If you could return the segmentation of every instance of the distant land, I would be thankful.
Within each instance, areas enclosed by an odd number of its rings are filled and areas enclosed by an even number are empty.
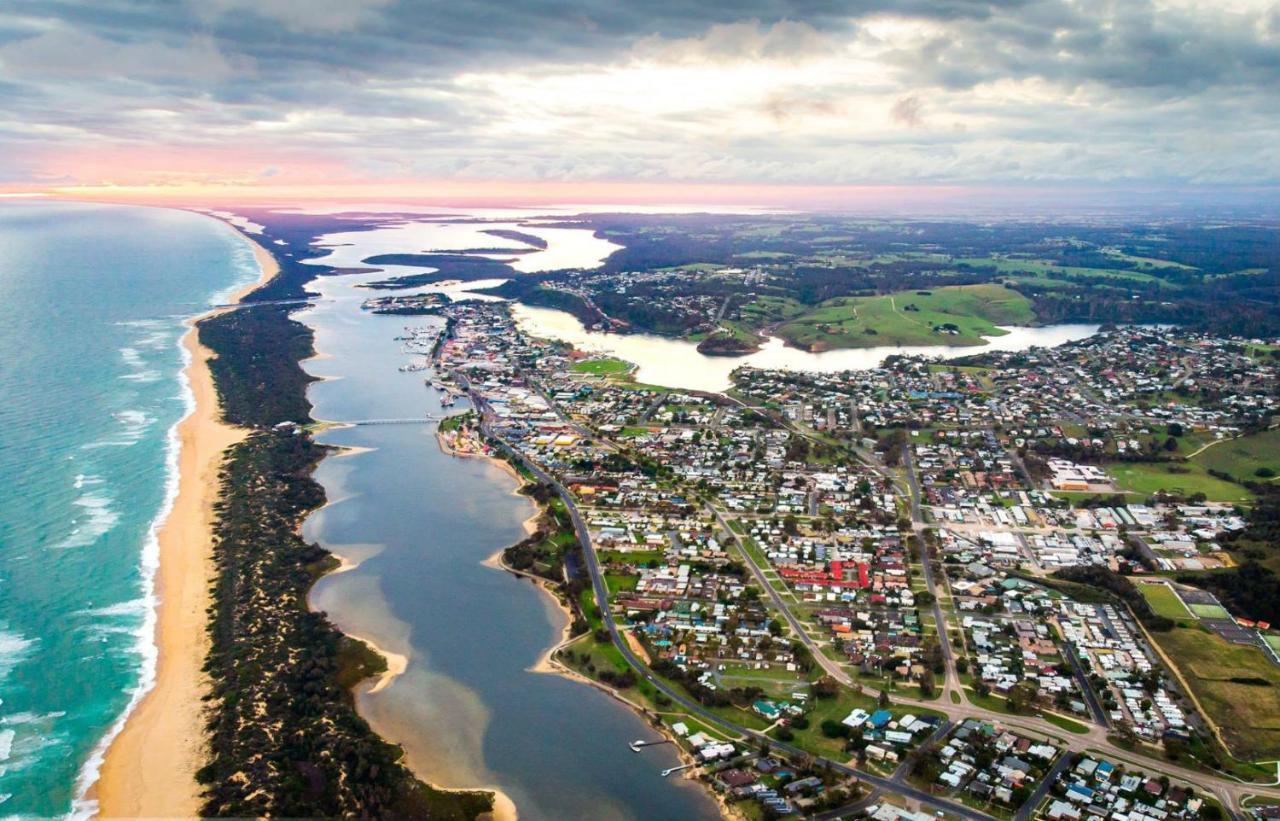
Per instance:
[[[450,279],[513,278],[492,293],[531,304],[570,311],[588,326],[624,333],[653,333],[699,341],[707,353],[733,355],[755,350],[764,336],[779,336],[791,345],[812,350],[920,344],[970,346],[1000,332],[996,326],[1086,322],[1168,324],[1247,335],[1267,335],[1280,331],[1280,276],[1274,226],[1253,220],[1220,220],[1211,225],[1187,222],[1123,220],[1100,223],[999,221],[976,223],[855,218],[835,215],[586,214],[540,225],[590,227],[598,236],[623,246],[598,271],[521,274],[499,260],[439,254],[379,255],[366,263],[432,266],[439,272],[386,279],[368,287],[404,287]]]

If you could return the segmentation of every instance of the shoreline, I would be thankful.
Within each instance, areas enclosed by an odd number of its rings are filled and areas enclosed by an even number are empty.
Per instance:
[[[664,722],[653,723],[654,713],[627,698],[621,691],[576,671],[555,658],[558,652],[586,634],[572,634],[574,618],[572,607],[562,594],[560,585],[536,574],[510,567],[503,558],[509,545],[498,550],[480,562],[483,566],[531,581],[541,592],[549,607],[563,615],[564,623],[558,640],[544,650],[537,660],[526,669],[530,673],[558,676],[572,682],[591,687],[614,699],[638,717],[646,721],[650,727],[673,745],[682,764],[697,764],[696,760],[680,745],[680,740]],[[450,448],[437,428],[435,438],[441,451],[456,459],[478,458],[496,466],[517,481],[512,495],[523,496],[521,490],[530,483],[508,460],[480,452],[460,452]],[[699,781],[689,769],[681,777],[692,786],[708,793],[716,803],[722,818],[732,821],[741,821],[743,815],[731,807],[722,795]],[[535,513],[522,523],[527,537],[536,532],[538,520],[546,513],[546,507],[535,502]],[[635,642],[634,638],[628,634],[628,642]]]
[[[201,801],[201,788],[194,777],[205,758],[203,699],[209,684],[202,670],[209,645],[206,611],[212,579],[212,532],[215,504],[220,494],[219,475],[225,450],[246,438],[247,432],[222,421],[217,392],[207,363],[214,354],[199,343],[197,323],[231,308],[210,310],[187,320],[181,342],[187,361],[181,375],[191,398],[191,409],[172,429],[177,437],[177,494],[156,532],[158,563],[152,576],[155,662],[151,676],[144,671],[142,695],[123,716],[119,732],[109,739],[95,780],[76,804],[88,804],[96,816],[197,816]],[[277,276],[280,268],[268,250],[237,229],[237,234],[252,246],[260,277],[236,290],[231,300],[236,303]]]
[[[680,739],[668,725],[660,720],[655,724],[653,720],[658,714],[626,697],[621,691],[603,682],[591,678],[569,667],[555,658],[559,651],[582,638],[587,633],[572,634],[573,613],[554,583],[540,576],[510,567],[501,557],[507,548],[502,548],[481,563],[485,566],[510,573],[516,576],[529,579],[547,596],[551,605],[565,616],[566,621],[562,630],[560,640],[545,650],[535,663],[526,669],[532,673],[557,676],[596,689],[617,701],[647,723],[650,728],[672,744],[682,764],[698,764],[697,760],[680,744]],[[743,814],[730,806],[722,794],[710,789],[693,774],[698,767],[682,772],[682,779],[698,789],[706,791],[713,798],[723,818],[732,821],[741,821]],[[634,637],[627,633],[627,640],[638,650]]]
[[[368,717],[360,711],[358,696],[376,694],[386,689],[409,668],[410,659],[407,655],[385,649],[372,639],[335,624],[342,634],[366,646],[385,661],[386,671],[358,682],[351,689],[356,713],[369,722],[374,733],[390,743],[397,743],[376,729]],[[519,821],[518,808],[508,794],[499,786],[492,784],[467,787],[449,787],[432,780],[430,773],[417,766],[412,756],[405,752],[402,762],[416,778],[430,789],[443,793],[488,793],[492,798],[492,808],[478,817],[487,821]],[[366,557],[357,559],[344,555],[333,548],[326,548],[338,562],[337,566],[321,574],[317,581],[357,569]],[[346,458],[373,451],[373,448],[357,446],[334,447],[324,458]],[[310,362],[330,359],[333,355],[322,350],[313,341],[312,354],[301,361],[300,366]],[[350,423],[322,420],[314,420],[321,430],[349,427]],[[443,452],[458,458],[464,458],[471,455],[452,452],[442,440],[437,429],[435,437]],[[311,515],[341,500],[329,498],[326,490],[326,503]],[[314,584],[306,599],[307,610],[316,612],[311,599]],[[317,382],[341,379],[341,376],[328,375],[317,378]],[[537,519],[537,513],[530,521]]]

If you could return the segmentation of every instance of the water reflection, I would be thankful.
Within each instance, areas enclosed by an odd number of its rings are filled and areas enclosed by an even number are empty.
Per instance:
[[[1008,327],[1005,335],[991,338],[986,346],[955,347],[943,346],[884,346],[813,353],[786,346],[780,338],[769,338],[759,352],[744,357],[719,357],[702,355],[691,342],[648,334],[621,335],[589,330],[573,315],[557,310],[514,304],[511,311],[520,329],[534,336],[567,342],[582,350],[613,356],[637,364],[636,379],[641,382],[678,388],[717,392],[731,386],[730,374],[735,368],[745,365],[767,369],[804,370],[825,373],[877,367],[887,356],[895,354],[956,357],[989,350],[1018,351],[1036,346],[1051,347],[1095,334],[1099,326],[1090,324],[1067,324],[1038,327]]]
[[[593,687],[529,669],[559,638],[566,619],[536,586],[481,564],[491,554],[523,537],[522,521],[534,511],[528,498],[512,494],[516,480],[487,461],[454,459],[439,451],[431,425],[385,425],[328,429],[319,436],[321,442],[356,449],[355,455],[327,457],[315,472],[331,503],[308,518],[303,533],[359,566],[324,577],[313,591],[312,604],[328,612],[338,626],[406,658],[406,671],[377,693],[363,688],[357,706],[377,732],[405,747],[409,763],[429,780],[451,787],[496,787],[515,803],[521,819],[690,819],[715,817],[715,804],[700,786],[659,773],[679,762],[672,747],[657,747],[640,756],[628,750],[627,741],[654,735],[638,715]],[[419,357],[402,353],[397,337],[403,326],[442,325],[437,317],[377,316],[359,309],[371,292],[354,286],[387,275],[381,272],[319,278],[312,285],[322,298],[295,316],[314,330],[319,357],[304,364],[309,373],[325,378],[308,389],[316,417],[335,421],[411,417],[448,412],[423,382],[431,372],[399,372],[398,366]],[[423,240],[454,241],[456,233],[414,233],[411,240],[380,235],[369,245],[366,233],[328,235],[336,255],[317,261],[350,267],[374,253],[400,252]],[[594,245],[585,240],[552,258],[586,260]]]

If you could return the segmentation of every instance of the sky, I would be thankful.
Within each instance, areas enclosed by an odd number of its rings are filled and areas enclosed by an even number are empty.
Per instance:
[[[1280,0],[936,0],[743,0],[739,2],[488,0],[3,0],[0,4],[0,192],[59,191],[293,193],[342,190],[369,196],[390,190],[453,196],[541,192],[546,197],[733,200],[821,198],[823,191],[944,198],[964,191],[1270,191],[1280,186]]]

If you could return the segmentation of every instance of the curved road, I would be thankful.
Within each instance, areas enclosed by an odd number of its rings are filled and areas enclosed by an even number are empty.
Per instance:
[[[794,756],[809,756],[846,776],[853,777],[874,787],[905,796],[958,817],[977,820],[990,817],[958,803],[932,796],[906,782],[903,767],[891,777],[883,777],[850,767],[844,763],[811,755],[800,749],[776,740],[715,714],[654,675],[643,661],[636,656],[618,628],[608,602],[608,590],[585,522],[582,518],[570,493],[560,482],[522,454],[490,433],[487,415],[482,415],[482,432],[539,479],[553,487],[565,504],[584,550],[588,570],[602,620],[615,646],[631,666],[656,689],[691,714],[708,723],[742,737],[768,741],[771,746]],[[950,723],[945,721],[939,732],[949,729]]]
[[[946,698],[934,702],[895,697],[894,702],[946,713],[953,720],[967,718],[998,722],[1007,727],[1042,738],[1053,739],[1073,750],[1089,747],[1113,759],[1169,775],[1215,794],[1235,817],[1242,798],[1259,795],[1280,804],[1280,787],[1250,784],[1173,765],[1118,748],[1107,737],[1107,728],[1093,725],[1086,734],[1072,735],[1041,719],[997,712],[966,703],[950,704]],[[639,675],[686,711],[712,725],[745,738],[767,741],[775,748],[795,756],[810,754],[719,716],[656,677],[634,653],[622,635],[610,610],[607,587],[586,525],[571,494],[555,478],[491,432],[489,409],[481,396],[463,383],[481,415],[481,432],[539,479],[553,487],[566,505],[583,550],[600,616],[616,648]],[[983,819],[991,817],[959,803],[928,794],[906,782],[904,766],[887,779],[830,759],[816,758],[836,771],[858,779],[878,790],[891,792],[962,818]],[[934,609],[948,672],[947,688],[958,687],[944,621],[935,595]],[[914,527],[919,528],[919,491],[909,453],[907,462]],[[807,636],[786,606],[780,608],[802,642]],[[926,584],[932,589],[934,582],[926,557],[924,563]],[[1017,813],[1021,820],[1036,807],[1031,801]],[[771,585],[757,577],[766,591],[776,594]],[[814,652],[815,659],[829,661],[821,652]],[[842,670],[838,679],[848,681]],[[757,570],[748,555],[748,565]],[[811,639],[805,645],[814,649]]]

